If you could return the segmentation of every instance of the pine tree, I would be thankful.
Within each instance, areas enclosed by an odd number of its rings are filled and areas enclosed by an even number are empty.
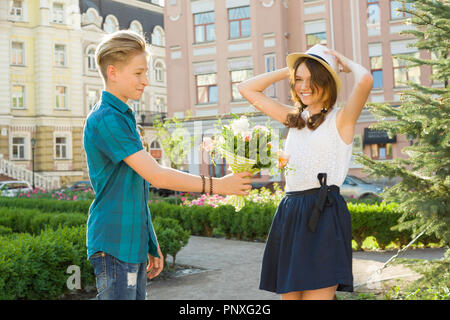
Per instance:
[[[449,128],[450,118],[449,91],[448,80],[450,76],[450,62],[448,58],[450,47],[450,6],[447,1],[417,0],[401,0],[403,7],[400,11],[410,16],[405,21],[414,27],[400,33],[414,36],[415,40],[414,47],[432,54],[430,59],[425,59],[409,56],[402,56],[408,63],[408,67],[427,66],[432,68],[432,81],[441,85],[428,87],[412,82],[406,84],[410,87],[401,94],[401,104],[398,108],[387,104],[368,103],[368,109],[379,121],[370,128],[387,131],[389,135],[404,134],[414,142],[402,150],[409,158],[381,162],[372,160],[364,155],[357,156],[356,161],[364,166],[364,171],[373,177],[401,177],[400,182],[385,190],[382,195],[385,200],[397,202],[403,213],[396,228],[400,230],[411,230],[414,236],[430,225],[427,234],[433,234],[446,243],[450,244],[450,135]],[[394,121],[385,121],[386,118],[394,118]]]

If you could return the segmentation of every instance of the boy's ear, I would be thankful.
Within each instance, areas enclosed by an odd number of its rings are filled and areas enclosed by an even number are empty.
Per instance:
[[[107,70],[106,71],[107,75],[107,79],[111,81],[115,81],[117,77],[117,68],[113,65],[111,64],[107,66]]]

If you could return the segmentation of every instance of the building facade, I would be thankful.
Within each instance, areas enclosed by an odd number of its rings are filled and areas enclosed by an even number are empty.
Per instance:
[[[0,46],[5,49],[0,54],[0,69],[5,70],[0,77],[0,85],[4,93],[0,99],[0,172],[12,178],[29,180],[31,169],[35,172],[36,186],[45,189],[55,188],[75,181],[87,179],[87,167],[82,142],[82,131],[87,114],[100,96],[103,85],[95,63],[95,48],[105,34],[121,29],[132,29],[146,36],[150,44],[149,77],[155,79],[146,90],[141,101],[129,101],[143,126],[153,113],[162,113],[166,111],[165,52],[163,10],[159,0],[129,1],[35,0],[0,1]]]
[[[194,0],[188,1],[172,0],[165,3],[165,15],[168,91],[167,97],[169,116],[181,118],[192,115],[184,124],[200,136],[198,143],[203,136],[211,134],[216,119],[231,113],[250,113],[253,123],[266,123],[267,117],[259,112],[241,97],[237,89],[238,83],[252,76],[285,67],[285,57],[292,52],[303,52],[315,44],[319,43],[334,49],[370,70],[375,82],[368,102],[382,102],[400,106],[401,92],[406,88],[403,82],[407,79],[429,85],[431,69],[424,67],[406,70],[404,61],[397,58],[398,54],[405,54],[426,56],[427,52],[420,52],[407,46],[415,40],[398,33],[411,26],[405,23],[408,17],[395,10],[402,6],[399,1],[321,0]],[[365,107],[356,126],[353,152],[365,154],[379,161],[400,157],[408,157],[400,150],[411,143],[407,137],[401,135],[389,138],[385,132],[377,132],[367,128],[377,121]],[[204,161],[205,157],[194,152],[189,162],[189,171],[196,173],[223,175],[223,168],[213,167]],[[291,104],[288,81],[286,80],[267,88],[267,94],[286,104]],[[353,75],[340,73],[344,88],[338,98],[338,106],[344,105],[353,89]],[[352,160],[349,173],[364,177],[361,167]],[[272,121],[272,126],[285,136],[287,131],[282,124]],[[270,177],[264,171],[260,181],[276,180],[281,177]]]

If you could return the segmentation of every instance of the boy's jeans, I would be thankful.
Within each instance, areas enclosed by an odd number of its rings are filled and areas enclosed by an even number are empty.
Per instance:
[[[89,259],[93,267],[96,278],[97,293],[97,300],[145,300],[146,296],[146,281],[147,283],[146,263],[135,264],[124,262],[104,252],[95,252]]]

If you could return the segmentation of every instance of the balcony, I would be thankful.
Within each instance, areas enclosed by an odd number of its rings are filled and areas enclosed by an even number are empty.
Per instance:
[[[136,112],[136,123],[142,126],[152,127],[154,124],[155,120],[165,121],[163,120],[167,118],[167,112],[161,112],[147,111],[144,111],[140,112]]]

